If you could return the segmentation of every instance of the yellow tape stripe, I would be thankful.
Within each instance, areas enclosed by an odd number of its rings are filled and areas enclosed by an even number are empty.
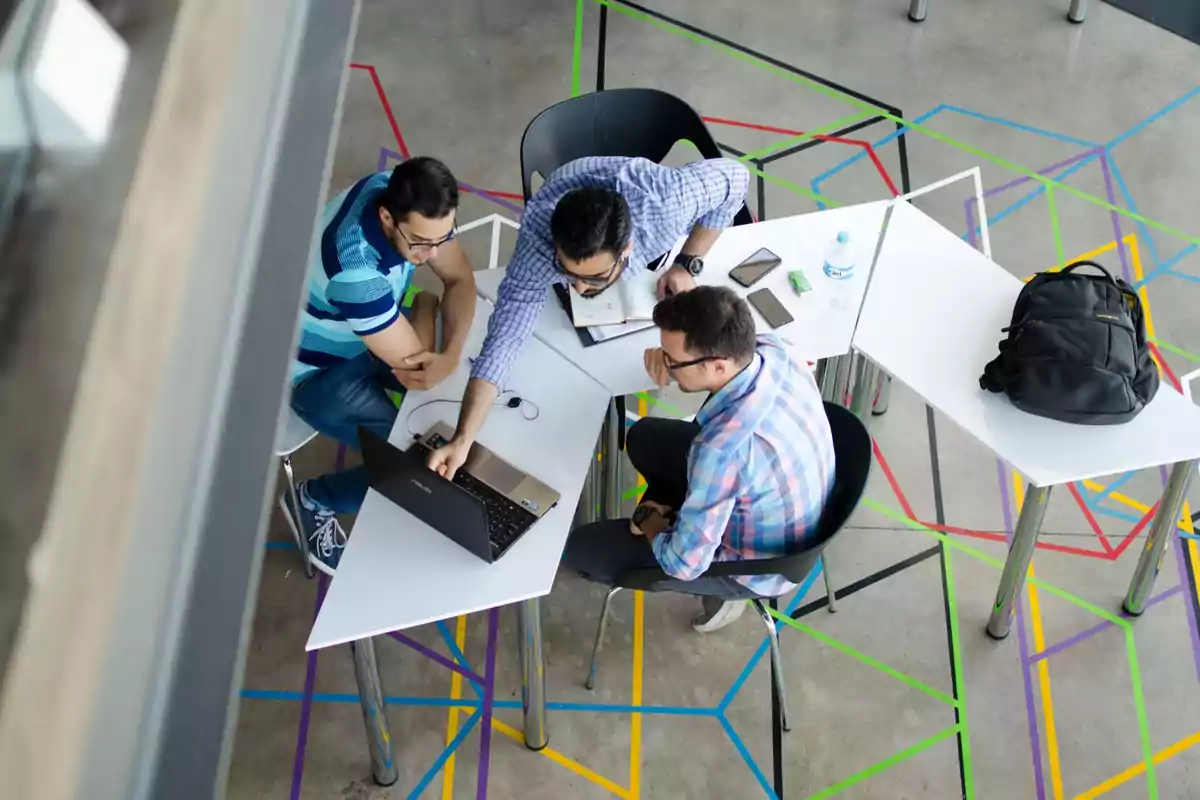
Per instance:
[[[1074,800],[1091,800],[1144,773],[1146,766],[1144,762],[1140,762],[1132,767],[1075,797]],[[1200,742],[1200,731],[1177,742],[1154,755],[1152,759],[1153,764],[1157,766]]]
[[[452,753],[443,766],[442,800],[451,800],[453,794],[455,767],[455,754]],[[447,747],[458,734],[459,707],[451,706],[448,711],[448,718],[446,736]],[[457,617],[456,642],[461,653],[465,645],[466,631],[466,615],[461,615]],[[462,685],[462,675],[457,672],[452,672],[452,679],[450,699],[455,700],[461,699]]]
[[[543,756],[576,774],[598,785],[624,800],[633,800],[629,792],[618,785],[549,747],[547,747],[538,752]],[[492,724],[493,728],[503,734],[519,742],[524,742],[522,733],[498,720],[493,717]]]
[[[642,705],[643,693],[643,652],[644,630],[644,594],[639,590],[634,592],[633,662],[632,671],[632,705],[636,707]],[[642,726],[642,715],[634,712],[631,716],[630,743],[629,795],[632,800],[638,800],[640,793],[640,773]]]
[[[1142,303],[1147,336],[1151,339],[1156,338],[1151,309],[1147,294],[1147,285],[1143,285],[1136,291]],[[1135,280],[1140,281],[1143,277],[1143,273],[1137,239],[1133,237],[1130,246],[1131,258]]]
[[[1046,735],[1047,751],[1054,800],[1063,800],[1063,785],[1055,719],[1047,658],[1038,662],[1037,669]],[[1041,652],[1046,646],[1038,593],[1035,585],[1027,584],[1030,614],[1032,625],[1034,652]],[[1021,478],[1018,473],[1012,472],[1014,496],[1018,510],[1022,507],[1025,500]],[[1034,577],[1034,568],[1031,561],[1028,573],[1029,577]]]

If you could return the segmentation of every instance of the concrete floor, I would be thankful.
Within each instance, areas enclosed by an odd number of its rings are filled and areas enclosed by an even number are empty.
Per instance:
[[[808,611],[782,638],[795,729],[774,745],[763,627],[750,614],[725,632],[702,638],[688,628],[695,601],[673,596],[619,597],[595,693],[581,688],[602,592],[565,573],[543,604],[550,700],[581,707],[550,712],[551,751],[534,754],[505,734],[521,727],[512,612],[502,610],[495,683],[502,706],[486,770],[491,798],[747,798],[768,796],[781,781],[784,798],[1200,798],[1200,645],[1195,626],[1200,543],[1181,541],[1170,549],[1156,588],[1163,598],[1136,623],[1103,624],[1118,607],[1140,547],[1124,540],[1161,488],[1158,470],[1112,478],[1053,495],[1035,573],[1063,593],[1028,592],[1016,636],[997,644],[982,633],[1003,558],[1002,535],[1015,516],[1012,478],[983,450],[897,384],[889,413],[873,425],[881,456],[866,497],[878,508],[862,507],[830,552],[833,577],[846,590],[835,616],[823,610],[821,582],[787,604]],[[1038,170],[1082,154],[1082,160],[1053,169],[1067,184],[1190,234],[1200,234],[1194,187],[1200,179],[1200,152],[1187,144],[1200,124],[1200,48],[1099,2],[1081,27],[1064,22],[1065,0],[935,2],[925,25],[907,23],[902,0],[654,2],[653,10],[891,104],[931,132],[907,136],[912,187],[978,164],[989,189],[1022,177],[998,161]],[[519,193],[518,142],[528,120],[542,108],[596,84],[599,5],[583,0],[577,72],[573,68],[574,2],[462,0],[433,8],[410,0],[364,0],[349,85],[331,185],[338,189],[377,167],[383,149],[441,156],[470,186]],[[386,637],[377,644],[401,778],[389,790],[373,786],[349,656],[343,648],[307,657],[303,650],[318,591],[283,544],[268,549],[236,734],[229,797],[464,797],[477,790],[479,727],[469,730],[449,760],[439,760],[479,703],[474,691],[438,665]],[[1200,259],[1186,240],[1120,218],[1063,190],[1056,191],[1057,234],[1044,196],[1027,183],[988,195],[994,258],[1019,276],[1107,245],[1101,261],[1143,277],[1159,350],[1175,376],[1198,367]],[[604,85],[658,87],[680,95],[706,116],[785,129],[816,130],[858,111],[843,98],[663,21],[609,11]],[[814,210],[810,189],[840,204],[888,196],[884,178],[857,146],[829,143],[767,164],[761,199],[768,218]],[[769,146],[789,135],[711,122],[717,140],[744,153]],[[965,232],[964,184],[918,203],[951,229]],[[484,660],[487,614],[446,623],[478,670]],[[334,447],[318,440],[296,459],[300,475],[318,473],[334,461]],[[460,221],[516,210],[469,194]],[[488,264],[489,226],[463,236],[477,269]],[[874,148],[891,181],[901,184],[896,142]],[[900,524],[904,514],[951,531],[944,539]],[[429,647],[448,652],[436,626],[409,632]],[[854,135],[876,143],[895,128],[886,121]],[[499,247],[502,264],[513,244],[506,231]],[[284,539],[281,521],[273,517],[271,538]]]

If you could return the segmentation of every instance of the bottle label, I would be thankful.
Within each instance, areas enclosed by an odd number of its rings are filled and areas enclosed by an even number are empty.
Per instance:
[[[853,266],[844,269],[836,267],[826,262],[824,266],[824,273],[830,278],[839,280],[849,278],[853,272]]]

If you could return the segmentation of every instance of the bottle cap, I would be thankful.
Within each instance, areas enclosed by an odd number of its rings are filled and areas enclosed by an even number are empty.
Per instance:
[[[849,239],[849,234],[844,231],[838,233],[837,238],[838,243],[844,245],[848,243]]]

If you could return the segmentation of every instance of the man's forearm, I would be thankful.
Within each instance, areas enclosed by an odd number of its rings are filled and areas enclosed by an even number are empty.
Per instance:
[[[497,387],[489,381],[473,377],[468,383],[464,397],[455,434],[456,439],[474,441],[499,393]]]
[[[443,341],[442,352],[450,354],[456,359],[460,358],[473,321],[476,301],[476,290],[473,272],[446,285],[441,306],[443,333]]]
[[[688,255],[705,256],[720,236],[721,231],[696,224],[692,229],[680,252]]]

